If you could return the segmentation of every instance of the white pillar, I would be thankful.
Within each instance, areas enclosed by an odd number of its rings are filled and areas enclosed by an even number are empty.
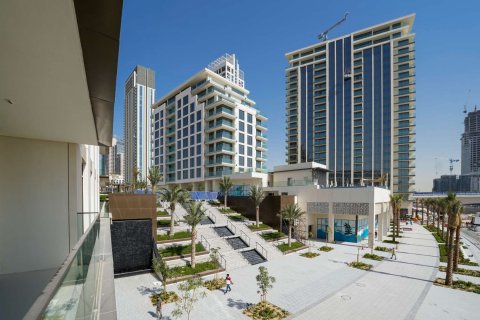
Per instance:
[[[375,207],[374,203],[370,203],[369,207],[368,224],[369,231],[368,236],[368,246],[371,248],[373,248],[375,241]]]
[[[328,217],[328,228],[327,232],[328,234],[328,242],[333,242],[334,240],[334,215],[331,210],[329,210]],[[330,209],[332,209],[331,207],[330,205]]]
[[[377,217],[378,221],[377,240],[381,242],[382,240],[383,242],[384,224],[385,222],[383,217],[384,213],[385,212],[381,212]]]

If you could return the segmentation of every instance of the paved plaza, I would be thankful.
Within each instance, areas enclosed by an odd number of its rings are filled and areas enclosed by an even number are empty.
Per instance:
[[[356,260],[358,249],[355,245],[332,245],[336,249],[330,252],[319,252],[321,256],[311,259],[303,258],[297,253],[274,259],[262,264],[277,281],[268,296],[269,301],[290,312],[290,319],[433,319],[477,319],[479,295],[441,287],[433,286],[431,281],[444,273],[438,272],[438,251],[437,244],[432,235],[421,226],[414,225],[412,231],[404,231],[398,250],[398,260],[390,260],[388,253],[375,251],[375,254],[387,257],[383,262],[361,259],[375,266],[370,272],[349,268],[345,263]],[[230,272],[233,281],[232,292],[225,294],[220,290],[211,292],[206,290],[207,296],[195,305],[191,319],[249,319],[241,313],[247,303],[255,303],[259,301],[255,277],[258,272],[258,265],[240,268]],[[155,307],[150,304],[149,294],[161,291],[152,284],[156,280],[150,273],[128,277],[116,278],[115,285],[118,319],[155,319]],[[168,320],[174,304],[168,304],[163,307]],[[455,276],[459,278],[477,282],[479,278]],[[176,290],[176,285],[169,285],[167,290]],[[371,251],[365,248],[360,255]],[[324,243],[314,243],[317,248]],[[385,246],[392,245],[376,243]]]

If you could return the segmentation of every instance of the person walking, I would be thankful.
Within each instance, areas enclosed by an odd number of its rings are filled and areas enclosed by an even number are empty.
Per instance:
[[[394,248],[396,247],[392,248],[392,254],[390,258],[391,259],[393,259],[394,256],[396,261],[397,259],[396,252],[396,248]]]
[[[225,294],[230,291],[231,291],[231,285],[233,285],[233,281],[232,281],[230,276],[228,273],[225,280],[226,280],[226,288],[224,292],[224,294]]]
[[[159,295],[158,300],[156,306],[156,311],[157,319],[162,319],[162,301]]]

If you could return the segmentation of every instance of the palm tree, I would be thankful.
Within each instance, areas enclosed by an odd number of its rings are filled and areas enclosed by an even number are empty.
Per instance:
[[[188,200],[189,196],[188,192],[179,186],[175,186],[170,190],[164,187],[160,192],[160,198],[164,201],[169,202],[169,207],[171,215],[170,227],[170,231],[169,233],[171,239],[174,234],[174,214],[177,204],[184,204]]]
[[[137,186],[137,182],[140,174],[139,169],[137,167],[133,167],[133,171],[132,172],[133,176],[132,189],[134,193],[135,191]]]
[[[250,193],[249,195],[252,200],[253,201],[256,208],[256,226],[258,229],[259,225],[259,217],[260,205],[263,201],[265,198],[262,187],[261,187],[254,185],[250,187]]]
[[[148,179],[151,185],[152,189],[152,193],[155,193],[155,188],[162,178],[162,174],[160,172],[160,168],[157,166],[153,166],[149,168]]]
[[[227,195],[230,190],[233,186],[233,184],[231,181],[230,177],[224,175],[220,182],[219,187],[220,185],[220,191],[223,193],[224,197],[224,206],[227,207]]]
[[[450,192],[445,199],[446,205],[446,211],[450,217],[451,213],[450,208],[455,201],[457,200],[456,195],[457,194],[453,193]],[[450,229],[447,229],[446,241],[447,249],[449,248],[449,243],[448,239],[451,237],[453,237],[453,235],[454,234],[450,233]]]
[[[282,219],[287,220],[288,226],[288,246],[291,247],[291,233],[292,227],[295,221],[299,219],[305,214],[297,204],[289,204],[282,209],[279,214],[282,218]]]
[[[397,215],[399,215],[399,214],[401,203],[403,199],[403,195],[399,194],[394,194],[390,195],[390,203],[393,213],[393,223],[392,238],[395,243],[396,237],[395,239],[396,234],[396,230],[395,226],[398,222]]]
[[[430,209],[432,201],[432,199],[428,198],[430,199],[425,199],[426,213],[427,216],[426,223],[427,228],[429,225]]]
[[[183,221],[191,227],[191,267],[194,268],[195,266],[196,242],[196,227],[205,217],[205,212],[202,208],[201,202],[192,202],[187,203],[186,208],[187,213],[184,217]]]
[[[420,199],[420,202],[422,210],[421,216],[422,214],[422,221],[421,223],[423,226],[424,222],[424,209],[425,199],[421,198],[423,199]]]
[[[453,234],[460,223],[460,214],[462,209],[462,205],[460,201],[455,199],[456,200],[448,199],[449,207],[449,212],[448,225],[450,236],[448,240],[448,255],[446,275],[445,281],[445,285],[451,286],[453,281],[452,277],[454,260],[454,251],[452,247],[453,245]]]

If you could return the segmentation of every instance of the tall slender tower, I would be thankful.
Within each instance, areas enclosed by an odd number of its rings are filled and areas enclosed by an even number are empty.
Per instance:
[[[411,31],[415,15],[409,15],[355,32],[345,36],[315,44],[286,54],[289,64],[286,70],[287,162],[292,163],[315,161],[327,165],[330,171],[329,184],[337,186],[383,184],[387,182],[393,192],[408,195],[414,191],[415,109],[415,35]]]
[[[125,103],[124,107],[125,113],[124,133],[125,137],[124,141],[125,145],[125,181],[129,183],[133,182],[133,169],[137,168],[140,174],[139,179],[146,179],[151,162],[151,107],[155,99],[155,73],[153,70],[137,65],[125,82]]]

